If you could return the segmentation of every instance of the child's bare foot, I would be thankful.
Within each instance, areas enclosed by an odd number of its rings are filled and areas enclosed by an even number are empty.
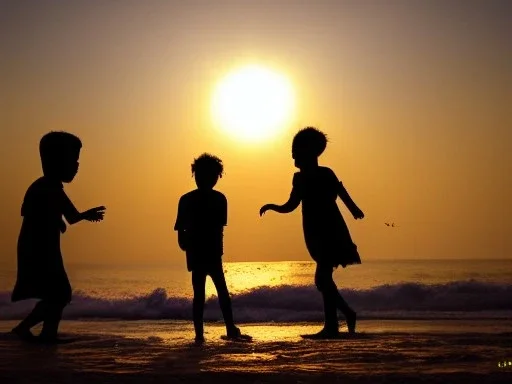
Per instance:
[[[300,335],[304,338],[309,339],[336,339],[340,338],[340,334],[338,330],[334,329],[335,330],[331,330],[324,328],[322,330],[315,334]]]
[[[196,335],[195,338],[195,343],[200,344],[205,342],[205,340],[204,335],[200,334],[202,335]]]
[[[227,330],[227,339],[234,340],[252,340],[252,337],[248,335],[242,334],[239,328],[235,326],[233,326]]]
[[[13,328],[11,332],[18,336],[21,340],[26,341],[33,341],[37,338],[31,333],[30,329],[18,326],[14,328]]]

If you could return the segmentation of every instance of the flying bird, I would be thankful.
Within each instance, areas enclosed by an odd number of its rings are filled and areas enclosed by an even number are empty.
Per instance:
[[[392,224],[388,223],[384,223],[386,226],[391,227],[398,227],[394,224],[396,223],[390,223]]]

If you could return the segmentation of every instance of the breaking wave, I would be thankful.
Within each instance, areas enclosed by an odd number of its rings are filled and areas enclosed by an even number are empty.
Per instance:
[[[487,283],[470,280],[438,284],[403,283],[391,285],[383,285],[364,290],[343,289],[339,290],[343,296],[358,313],[360,318],[390,318],[401,319],[424,318],[512,318],[512,284]],[[191,299],[168,295],[164,289],[158,288],[148,294],[133,297],[113,298],[93,296],[77,291],[74,295],[73,302],[65,309],[64,319],[122,319],[126,320],[191,319]],[[237,322],[271,322],[318,321],[323,318],[323,307],[320,293],[312,286],[280,286],[276,287],[260,287],[243,293],[232,295],[234,314]],[[33,305],[31,301],[16,303],[10,303],[10,292],[0,292],[0,320],[23,318]],[[223,320],[215,297],[207,300],[205,308],[205,320]]]

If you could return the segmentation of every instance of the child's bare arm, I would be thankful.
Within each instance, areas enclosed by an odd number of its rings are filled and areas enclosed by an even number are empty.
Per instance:
[[[103,220],[104,212],[106,208],[102,206],[90,209],[84,212],[79,212],[71,201],[64,192],[63,203],[63,214],[67,222],[71,225],[83,220],[94,221],[99,221]]]
[[[301,195],[299,192],[298,181],[298,177],[296,173],[293,178],[292,185],[292,190],[290,194],[288,201],[282,205],[270,204],[266,204],[260,208],[260,216],[262,216],[267,210],[271,210],[275,211],[279,213],[289,213],[293,211],[300,205],[301,201]]]
[[[188,207],[187,200],[183,195],[179,201],[178,205],[178,209],[176,221],[174,226],[174,230],[178,232],[178,245],[182,251],[186,251],[188,244],[189,232],[188,234],[186,230],[187,226],[186,224],[187,220],[186,219],[189,213]]]
[[[81,214],[76,208],[69,198],[67,196],[64,192],[63,194],[63,213],[64,217],[69,224],[72,225],[82,220],[83,218]]]
[[[300,204],[301,200],[298,194],[294,188],[291,193],[288,201],[282,205],[270,204],[266,204],[260,208],[260,217],[267,211],[272,210],[279,213],[289,213],[295,210]]]
[[[342,182],[338,182],[338,195],[349,210],[351,212],[355,219],[360,219],[364,218],[364,214],[352,199],[343,185]]]

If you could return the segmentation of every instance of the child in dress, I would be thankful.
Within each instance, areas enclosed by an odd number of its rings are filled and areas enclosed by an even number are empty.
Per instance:
[[[332,276],[334,269],[340,265],[344,267],[361,262],[356,246],[353,242],[346,224],[336,203],[338,195],[348,208],[355,219],[361,219],[365,216],[352,200],[342,184],[331,169],[318,164],[318,158],[326,148],[327,142],[326,135],[314,127],[306,127],[298,132],[293,139],[292,148],[292,155],[296,166],[300,171],[294,174],[290,199],[284,205],[266,204],[260,210],[260,216],[270,209],[279,213],[289,213],[293,211],[302,203],[302,218],[304,235],[307,248],[312,258],[317,264],[315,276],[315,284],[322,295],[324,304],[325,324],[323,329],[318,333],[309,337],[314,338],[334,338],[339,337],[339,328],[337,314],[338,308],[345,316],[349,333],[355,333],[356,319],[356,313],[345,301],[338,290]]]
[[[12,331],[23,340],[50,343],[58,343],[57,333],[63,309],[71,300],[72,290],[65,270],[60,247],[60,234],[65,232],[66,228],[63,216],[70,225],[82,220],[102,221],[105,207],[98,207],[79,213],[64,191],[62,184],[72,182],[78,170],[80,151],[82,144],[79,138],[67,132],[50,132],[42,137],[39,147],[43,172],[43,176],[33,182],[26,192],[21,210],[23,221],[18,240],[17,253],[17,279],[11,298],[13,302],[28,299],[40,299],[30,314],[18,325]],[[43,321],[42,330],[38,338],[31,333],[31,328]]]
[[[195,341],[204,342],[203,319],[205,296],[205,288],[206,276],[210,276],[216,288],[221,309],[224,318],[228,339],[250,340],[249,336],[243,335],[234,322],[231,301],[225,279],[222,262],[223,250],[223,230],[227,222],[227,199],[222,193],[213,189],[223,172],[223,163],[218,157],[208,154],[203,154],[192,163],[192,173],[195,178],[197,189],[187,193],[180,198],[179,202],[177,218],[174,229],[178,232],[178,243],[181,249],[186,252],[187,268],[192,274],[193,296],[193,317],[195,332]]]

